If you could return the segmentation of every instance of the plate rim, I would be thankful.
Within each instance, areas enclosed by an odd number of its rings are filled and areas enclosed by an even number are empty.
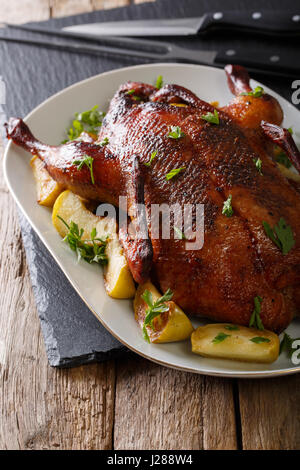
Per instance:
[[[24,216],[41,240],[73,288],[89,309],[112,336],[116,338],[119,342],[140,356],[162,366],[181,371],[203,375],[230,378],[271,378],[295,374],[300,372],[300,365],[298,366],[281,369],[254,371],[240,371],[234,372],[225,370],[219,371],[212,369],[199,370],[181,365],[181,366],[166,362],[153,357],[139,350],[119,337],[95,311],[81,293],[79,289],[64,268],[62,263],[48,244],[43,235],[27,214],[21,203],[18,199],[10,182],[7,169],[8,156],[13,143],[10,139],[4,149],[3,161],[4,179],[14,200]],[[167,62],[167,63],[162,62],[160,63],[149,63],[123,67],[100,73],[74,83],[66,87],[47,98],[28,113],[24,118],[24,123],[41,108],[49,102],[56,99],[60,95],[64,94],[67,91],[102,77],[116,73],[125,72],[131,70],[144,68],[175,67],[173,66],[201,69],[209,69],[220,74],[224,73],[223,69],[204,65]],[[264,87],[269,90],[276,96],[285,102],[288,106],[293,108],[297,111],[299,110],[296,108],[283,97],[268,87]],[[263,85],[263,83],[254,81]]]

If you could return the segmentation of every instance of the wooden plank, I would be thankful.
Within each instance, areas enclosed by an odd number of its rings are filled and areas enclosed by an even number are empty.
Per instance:
[[[80,14],[80,13],[89,12],[93,10],[93,8],[91,0],[50,0],[51,10],[51,17],[60,17],[64,16]]]
[[[110,449],[112,445],[112,438],[114,403],[114,385],[115,381],[114,362],[110,362],[67,370],[56,370],[48,366],[36,310],[14,203],[3,180],[1,164],[0,169],[0,258],[1,262],[0,279],[0,449]]]
[[[202,376],[182,372],[162,367],[138,357],[133,359],[127,359],[118,362],[117,373],[115,408],[114,443],[115,449],[208,449],[235,449],[237,445],[236,438],[236,430],[232,382],[228,380]]]
[[[126,6],[131,4],[130,0],[91,0],[92,4],[94,10],[113,9],[114,8]]]
[[[289,449],[296,450],[300,448],[300,374],[292,376],[273,379],[259,380],[241,380],[239,383],[239,393],[243,448],[253,450],[284,450]]]
[[[30,21],[40,21],[45,20],[49,18],[49,0],[2,0],[1,5],[0,22],[17,23],[24,23]]]

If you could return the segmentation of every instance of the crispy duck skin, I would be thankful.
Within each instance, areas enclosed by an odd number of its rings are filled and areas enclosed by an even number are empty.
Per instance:
[[[99,142],[107,136],[109,143],[104,149],[94,144],[74,142],[52,148],[35,140],[25,124],[20,120],[11,120],[8,126],[8,136],[17,144],[44,160],[46,167],[53,178],[84,197],[117,204],[118,196],[128,195],[130,207],[141,200],[141,187],[149,217],[150,204],[204,204],[205,218],[204,246],[198,250],[185,250],[185,240],[173,239],[154,239],[151,235],[151,226],[148,219],[151,249],[147,243],[140,249],[139,240],[126,244],[126,234],[121,237],[135,279],[139,281],[149,275],[153,250],[152,278],[164,292],[169,287],[174,293],[174,300],[189,314],[201,315],[218,321],[247,325],[254,308],[253,301],[256,296],[262,297],[261,316],[265,328],[279,332],[288,325],[299,308],[300,270],[300,195],[280,173],[268,154],[260,124],[262,119],[277,125],[281,124],[282,113],[276,99],[251,97],[251,106],[237,102],[243,113],[236,112],[236,99],[226,107],[218,111],[220,122],[218,126],[205,121],[202,116],[208,112],[214,112],[214,107],[200,99],[190,91],[177,85],[167,85],[159,90],[141,83],[130,82],[121,86],[113,98],[99,134]],[[265,233],[262,222],[268,222],[272,228],[282,216],[292,229],[296,245],[285,256]],[[250,89],[247,75],[234,68],[227,71],[234,93],[239,94],[241,89]],[[94,158],[95,186],[91,183],[88,169],[78,170],[72,163],[73,159],[87,154]],[[233,217],[222,215],[223,202],[232,195]],[[168,137],[171,126],[179,126],[185,136],[174,140]],[[171,169],[186,167],[177,177],[167,181],[165,176]],[[259,157],[262,161],[262,175],[258,172],[254,162]],[[155,150],[157,155],[149,168],[144,165]],[[138,173],[135,168],[137,156],[140,163]],[[178,108],[174,103],[187,104]],[[134,88],[134,94],[126,94]],[[236,85],[237,74],[240,81]]]

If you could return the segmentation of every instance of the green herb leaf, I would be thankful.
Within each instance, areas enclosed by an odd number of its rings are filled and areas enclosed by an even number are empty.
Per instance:
[[[167,136],[170,138],[175,139],[179,139],[184,137],[185,135],[182,131],[180,127],[178,126],[171,126],[171,130]]]
[[[92,183],[95,184],[93,170],[93,163],[94,159],[91,157],[87,155],[82,157],[81,157],[72,161],[72,164],[76,166],[77,166],[78,170],[81,170],[83,166],[84,165],[85,165],[89,168],[90,172],[91,178]]]
[[[68,232],[64,238],[63,241],[67,243],[71,249],[73,251],[77,253],[78,260],[83,259],[89,263],[93,263],[94,262],[103,265],[107,263],[107,257],[105,253],[106,244],[106,240],[100,238],[96,238],[97,233],[95,228],[92,229],[90,236],[90,240],[81,240],[84,233],[83,228],[79,229],[78,225],[75,222],[71,221],[69,226],[63,218],[58,215],[57,216],[64,224],[67,228]]]
[[[150,167],[152,162],[156,156],[157,155],[157,151],[155,151],[151,153],[150,160],[148,162],[144,163],[145,166]]]
[[[141,101],[141,97],[140,97],[136,95],[134,95],[135,91],[134,89],[130,89],[132,90],[128,90],[126,93],[127,95],[131,95],[134,100],[137,101]]]
[[[294,132],[293,131],[292,127],[289,127],[287,130],[289,131],[292,136]]]
[[[79,113],[75,113],[76,119],[72,121],[72,126],[67,132],[67,139],[64,140],[63,143],[77,139],[80,135],[84,131],[96,134],[98,133],[99,127],[101,127],[102,123],[105,113],[98,111],[98,105],[95,105],[92,109]]]
[[[262,170],[262,160],[259,158],[255,159],[254,157],[253,161],[260,175],[263,175]]]
[[[184,234],[178,227],[174,226],[174,231],[177,235],[180,240],[186,239],[185,235]]]
[[[230,335],[228,335],[222,332],[221,332],[211,341],[215,344],[221,343],[223,341],[228,337],[232,336]]]
[[[217,111],[215,108],[214,113],[210,112],[204,115],[201,115],[201,118],[205,120],[210,123],[214,124],[219,125],[219,116]]]
[[[264,343],[269,343],[270,341],[270,339],[264,337],[258,336],[259,337],[254,337],[249,340],[257,344]]]
[[[168,301],[173,297],[173,293],[169,288],[163,296],[158,299],[153,303],[153,297],[151,292],[146,289],[142,295],[143,300],[146,302],[149,308],[147,309],[144,321],[143,328],[143,336],[146,341],[151,342],[146,327],[149,326],[154,330],[153,322],[154,318],[158,316],[162,313],[169,310],[169,306],[164,303]]]
[[[167,172],[166,179],[166,180],[170,180],[176,176],[182,171],[184,171],[186,167],[179,167],[181,168],[173,169],[168,173]]]
[[[224,328],[230,331],[235,331],[239,330],[239,327],[235,325],[226,325]]]
[[[104,146],[108,145],[109,144],[109,140],[108,137],[104,137],[104,139],[98,144],[103,147]]]
[[[261,308],[261,304],[263,299],[259,296],[256,296],[254,299],[254,309],[249,322],[249,327],[252,327],[260,330],[264,330],[264,327],[260,316]]]
[[[280,349],[279,354],[280,354],[285,351],[286,351],[289,357],[293,356],[291,355],[299,348],[293,348],[292,345],[296,340],[300,340],[300,338],[294,338],[294,339],[289,335],[286,333],[285,332],[283,338],[281,341],[280,345]]]
[[[156,80],[156,85],[155,83],[156,88],[160,89],[163,85],[163,79],[162,75],[158,75],[157,79]]]
[[[258,98],[262,96],[265,93],[263,88],[261,86],[257,86],[255,89],[249,92],[245,92],[241,93],[241,96],[245,95],[248,96],[252,96],[256,98]]]
[[[264,221],[262,223],[266,234],[276,245],[282,252],[285,255],[294,247],[295,243],[292,230],[290,226],[286,223],[283,217],[281,217],[277,225],[275,225],[272,229],[268,223]]]
[[[232,200],[232,195],[229,195],[229,196],[226,201],[225,201],[223,205],[222,214],[226,216],[226,217],[230,217],[232,216],[234,212],[231,204]]]
[[[275,157],[276,161],[277,162],[283,165],[287,168],[289,168],[293,165],[292,164],[290,160],[284,151],[279,151],[281,152],[277,153]]]

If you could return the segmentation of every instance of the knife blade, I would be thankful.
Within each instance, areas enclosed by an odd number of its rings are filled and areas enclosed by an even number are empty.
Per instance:
[[[280,36],[300,36],[300,7],[299,10],[294,12],[265,10],[251,11],[220,11],[207,13],[200,17],[196,17],[168,19],[158,19],[92,23],[64,27],[63,30],[82,34],[102,37],[109,36],[193,36],[219,30],[226,31],[226,30],[265,35]]]

